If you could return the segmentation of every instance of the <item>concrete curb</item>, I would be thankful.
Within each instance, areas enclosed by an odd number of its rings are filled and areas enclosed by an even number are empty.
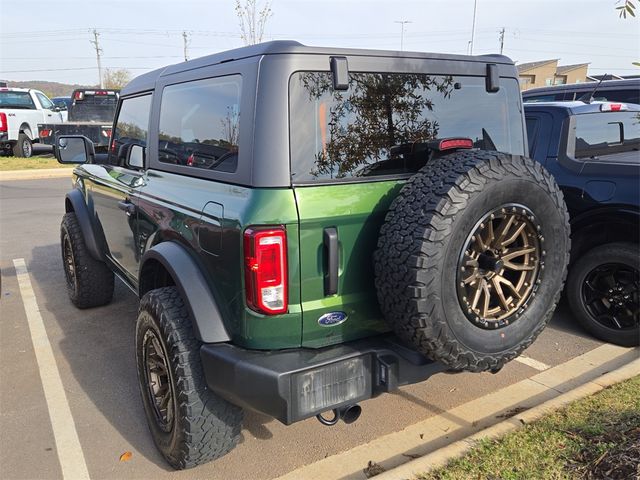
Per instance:
[[[445,465],[452,460],[465,454],[481,439],[497,439],[512,431],[516,430],[550,413],[562,408],[575,401],[584,398],[600,391],[607,387],[631,378],[640,375],[640,359],[636,359],[617,369],[598,378],[583,384],[559,396],[514,416],[506,420],[433,452],[375,476],[375,480],[401,480],[413,478],[415,474],[426,472]]]
[[[38,179],[71,177],[72,168],[55,168],[51,169],[30,169],[22,170],[4,171],[0,172],[0,181],[27,180]]]

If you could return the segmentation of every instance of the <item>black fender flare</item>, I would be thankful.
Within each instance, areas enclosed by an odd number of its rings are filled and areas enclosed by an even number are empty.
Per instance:
[[[65,209],[66,213],[73,211],[75,214],[81,229],[85,243],[90,254],[95,260],[104,262],[104,250],[102,247],[104,244],[96,234],[84,196],[81,190],[75,189],[66,194]],[[68,207],[70,203],[71,208]]]
[[[169,272],[185,303],[190,313],[196,338],[205,343],[231,342],[231,338],[224,325],[222,316],[205,276],[200,267],[194,259],[183,246],[175,242],[167,241],[158,244],[145,252],[140,263],[140,278],[146,263],[150,260],[154,260],[158,262]]]

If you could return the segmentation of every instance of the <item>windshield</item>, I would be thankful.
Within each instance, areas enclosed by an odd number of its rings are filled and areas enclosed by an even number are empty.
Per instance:
[[[34,109],[36,108],[34,103],[29,92],[13,91],[0,91],[0,108],[5,109],[15,108],[18,109]]]

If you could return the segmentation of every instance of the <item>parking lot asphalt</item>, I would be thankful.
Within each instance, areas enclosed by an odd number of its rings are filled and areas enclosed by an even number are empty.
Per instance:
[[[0,182],[0,266],[2,278],[0,308],[0,479],[62,478],[60,439],[55,438],[32,339],[14,265],[14,259],[24,259],[42,319],[64,390],[89,476],[93,478],[152,478],[269,479],[404,428],[494,391],[534,375],[547,366],[558,365],[602,345],[575,326],[565,304],[561,304],[550,325],[525,353],[530,362],[513,361],[497,374],[438,374],[427,381],[362,403],[363,414],[355,424],[327,427],[312,419],[287,427],[274,420],[252,412],[246,412],[242,443],[231,453],[216,462],[183,472],[172,471],[157,452],[147,429],[139,395],[135,369],[133,344],[137,298],[118,281],[113,302],[109,306],[79,311],[68,300],[60,256],[59,226],[64,210],[64,195],[71,187],[69,178]],[[121,461],[120,456],[127,451],[133,453],[128,461]]]

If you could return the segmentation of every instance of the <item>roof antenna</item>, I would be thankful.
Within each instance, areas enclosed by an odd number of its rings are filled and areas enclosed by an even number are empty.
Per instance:
[[[577,101],[581,101],[587,104],[589,104],[593,101],[593,97],[600,86],[600,85],[605,78],[607,78],[608,74],[604,74],[595,87],[592,91],[583,95],[579,98],[578,97]]]

